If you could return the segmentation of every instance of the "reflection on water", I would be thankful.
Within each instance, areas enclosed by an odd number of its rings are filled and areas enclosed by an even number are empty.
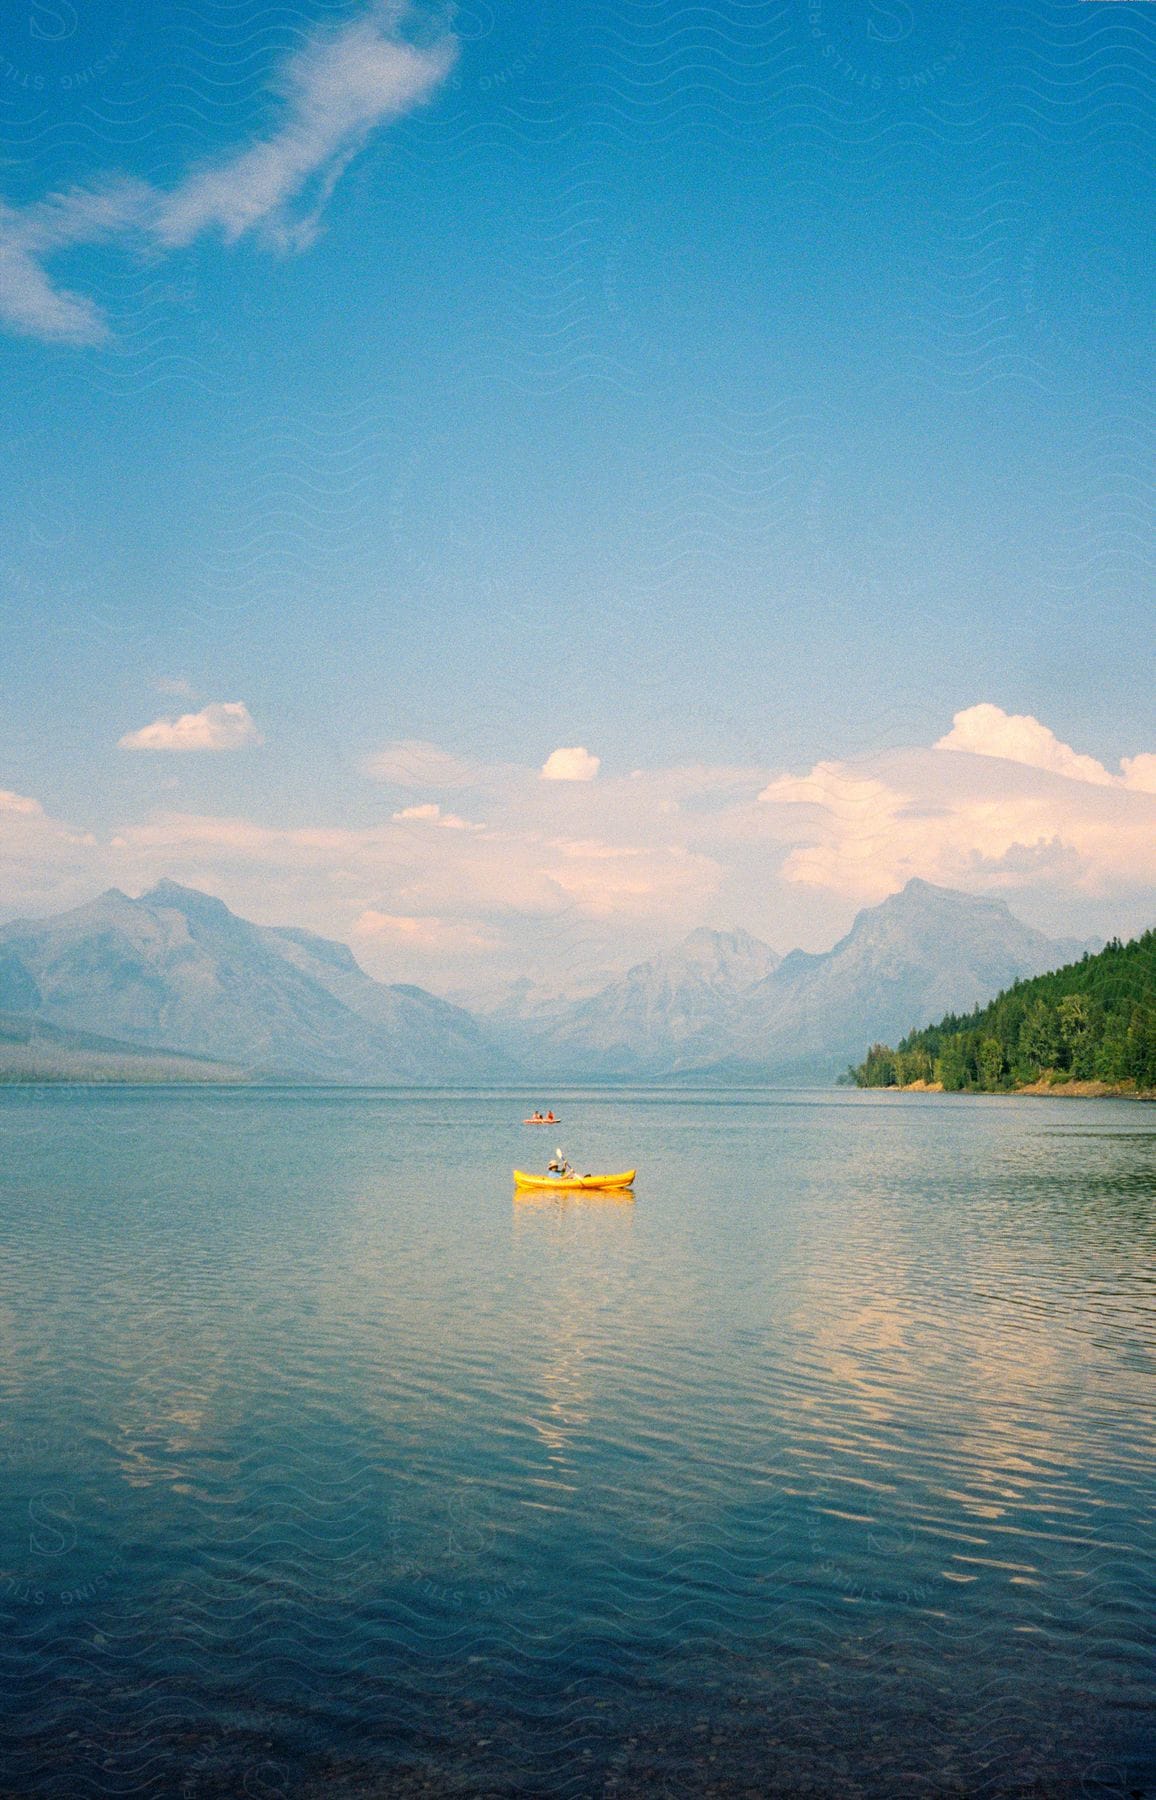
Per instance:
[[[555,1209],[562,1211],[606,1207],[630,1208],[635,1202],[634,1189],[619,1189],[555,1192],[545,1189],[514,1189],[515,1207],[521,1209],[534,1207]]]
[[[526,1154],[517,1095],[34,1093],[0,1095],[0,1617],[0,1794],[601,1793],[1134,1794],[1156,1783],[1153,1618],[1155,1117],[1136,1105],[857,1095],[569,1094],[568,1135],[590,1167],[641,1167],[636,1194],[509,1192],[510,1169]]]
[[[632,1190],[555,1192],[544,1189],[514,1189],[514,1240],[518,1256],[527,1258],[528,1279],[544,1259],[552,1269],[552,1316],[541,1327],[541,1365],[532,1378],[538,1399],[526,1419],[540,1441],[561,1494],[576,1494],[573,1453],[576,1441],[590,1423],[592,1362],[600,1340],[600,1314],[615,1292],[623,1235],[632,1229],[635,1196]],[[538,1505],[557,1504],[538,1490]]]

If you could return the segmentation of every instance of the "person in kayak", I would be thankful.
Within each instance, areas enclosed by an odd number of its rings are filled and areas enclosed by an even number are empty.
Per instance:
[[[564,1156],[561,1149],[557,1147],[554,1158],[548,1165],[548,1172],[561,1178],[574,1180],[583,1179],[590,1179],[590,1172],[583,1176],[574,1168]]]

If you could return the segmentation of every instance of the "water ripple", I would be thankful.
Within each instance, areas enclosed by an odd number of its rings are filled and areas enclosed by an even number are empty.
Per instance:
[[[3,1274],[0,1278],[0,1703],[4,1794],[204,1794],[1128,1794],[1153,1781],[1153,1423],[1151,1397],[1154,1127],[1123,1103],[883,1104],[861,1095],[566,1095],[582,1154],[643,1169],[634,1205],[519,1204],[508,1172],[523,1150],[517,1095],[1,1094]]]

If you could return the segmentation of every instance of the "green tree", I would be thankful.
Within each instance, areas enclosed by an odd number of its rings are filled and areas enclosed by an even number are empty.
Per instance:
[[[1042,998],[1038,998],[1025,1016],[1020,1035],[1020,1059],[1036,1074],[1056,1068],[1059,1062],[1061,1047],[1059,1022],[1055,1010]]]
[[[994,1091],[1001,1085],[1004,1067],[1004,1048],[997,1037],[986,1036],[981,1039],[978,1052],[978,1063],[980,1086],[986,1091]]]
[[[966,1052],[962,1036],[957,1034],[946,1040],[937,1063],[936,1072],[937,1078],[947,1092],[960,1091],[966,1086],[968,1072]]]
[[[1095,1050],[1093,1061],[1094,1073],[1101,1080],[1111,1083],[1120,1082],[1126,1078],[1128,1059],[1128,1023],[1120,1014],[1112,1014],[1106,1022],[1101,1039]]]
[[[1057,1009],[1058,1028],[1061,1046],[1066,1055],[1067,1066],[1077,1078],[1085,1078],[1091,1071],[1091,1042],[1090,1038],[1091,1008],[1088,997],[1081,993],[1070,993],[1060,999]]]
[[[875,1044],[864,1063],[851,1073],[859,1085],[905,1084],[935,1074],[951,1089],[1004,1087],[1034,1080],[1046,1071],[1069,1072],[1079,1078],[1095,1076],[1113,1084],[1132,1080],[1141,1090],[1156,1090],[1156,930],[1125,944],[1114,939],[1104,950],[1043,976],[1021,981],[969,1016],[948,1015],[937,1024],[908,1034],[895,1050]]]

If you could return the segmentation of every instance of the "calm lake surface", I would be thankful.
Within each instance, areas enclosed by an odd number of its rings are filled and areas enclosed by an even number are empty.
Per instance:
[[[430,1093],[38,1090],[0,1092],[0,1793],[7,1795],[1156,1794],[1156,1109],[1136,1104],[831,1093]],[[640,1167],[635,1200],[512,1198],[511,1167],[542,1166],[557,1142],[584,1168]],[[564,1123],[549,1134],[519,1127],[528,1100],[554,1103]]]

